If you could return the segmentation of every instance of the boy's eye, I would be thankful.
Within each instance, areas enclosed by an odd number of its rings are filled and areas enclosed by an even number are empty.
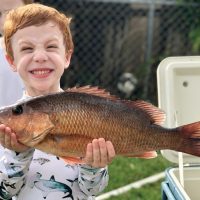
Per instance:
[[[30,47],[23,47],[22,46],[21,51],[30,51],[34,48]]]
[[[48,45],[47,48],[50,49],[57,48],[57,45]]]

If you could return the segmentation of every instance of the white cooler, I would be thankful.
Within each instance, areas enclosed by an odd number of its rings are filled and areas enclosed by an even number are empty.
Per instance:
[[[157,72],[158,98],[159,107],[166,112],[166,120],[165,127],[171,128],[185,124],[191,123],[196,121],[200,121],[200,56],[191,56],[187,57],[186,56],[182,57],[170,57],[165,59],[159,64]],[[179,153],[174,151],[167,150],[163,150],[162,153],[165,158],[175,163],[179,163],[179,167],[174,167],[170,168],[165,171],[165,180],[162,184],[162,200],[200,200],[200,158],[186,154]]]

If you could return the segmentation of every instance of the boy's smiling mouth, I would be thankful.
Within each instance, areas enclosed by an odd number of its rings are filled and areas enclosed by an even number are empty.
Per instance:
[[[35,77],[39,78],[43,78],[49,76],[49,74],[54,70],[52,69],[48,69],[44,68],[46,69],[35,69],[30,71],[30,73],[34,75]]]

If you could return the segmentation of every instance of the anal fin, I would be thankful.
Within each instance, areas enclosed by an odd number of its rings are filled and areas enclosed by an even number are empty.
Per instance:
[[[63,160],[65,160],[63,161],[69,164],[75,165],[76,164],[84,164],[84,160],[83,162],[82,158],[76,157],[71,157],[67,156],[69,157],[59,157]]]
[[[157,157],[157,152],[155,151],[147,151],[149,152],[145,152],[140,154],[126,155],[129,157],[134,157],[147,159],[151,159]]]

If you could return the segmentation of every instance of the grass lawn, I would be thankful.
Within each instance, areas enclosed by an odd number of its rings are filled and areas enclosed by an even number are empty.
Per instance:
[[[164,171],[165,169],[174,165],[168,161],[159,154],[157,158],[151,159],[146,160],[146,159],[133,158],[129,158],[119,157],[115,159],[109,167],[109,171],[110,179],[108,187],[104,191],[104,193],[108,192],[112,190],[126,185],[139,180],[158,173]],[[161,180],[155,183],[151,184],[150,184],[138,189],[133,189],[128,192],[121,195],[117,197],[112,197],[108,199],[111,200],[147,200],[160,200],[161,198],[161,182],[164,180]]]
[[[158,181],[158,182],[143,187],[139,189],[133,189],[119,196],[114,196],[108,199],[109,200],[161,200],[161,186],[160,186],[162,181]]]

